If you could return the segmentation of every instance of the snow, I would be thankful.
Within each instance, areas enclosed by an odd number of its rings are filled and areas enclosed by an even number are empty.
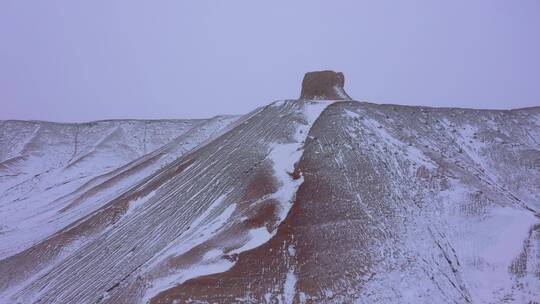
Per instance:
[[[328,230],[353,245],[359,238],[363,245],[348,252],[337,244],[331,247],[315,240],[296,238],[294,226],[291,237],[277,245],[277,257],[285,264],[272,274],[261,265],[264,275],[274,276],[271,285],[250,284],[251,268],[246,274],[247,284],[240,294],[231,294],[227,301],[301,303],[313,300],[353,302],[356,298],[369,303],[424,302],[449,302],[498,303],[506,300],[527,303],[538,298],[540,287],[536,277],[538,250],[538,230],[532,230],[540,221],[527,207],[536,204],[537,176],[534,126],[524,126],[533,136],[518,128],[513,129],[493,119],[489,111],[476,122],[479,111],[450,116],[447,110],[408,109],[400,111],[376,105],[344,103],[332,109],[342,109],[342,116],[327,116],[308,138],[322,142],[329,153],[327,159],[339,166],[328,166],[328,183],[345,194],[347,202],[333,221],[346,221],[360,202],[361,221],[368,228],[381,229],[382,238],[363,229],[354,230],[350,239],[343,230]],[[43,266],[10,285],[8,279],[0,282],[10,287],[2,290],[2,301],[35,299],[43,302],[80,299],[84,302],[101,295],[103,300],[114,299],[141,279],[146,285],[145,302],[162,291],[197,277],[226,271],[249,255],[237,255],[268,243],[288,214],[304,178],[301,173],[296,180],[291,175],[305,152],[304,145],[313,124],[327,106],[335,101],[302,101],[279,101],[264,109],[272,113],[276,129],[253,129],[253,134],[273,134],[267,138],[243,137],[258,117],[244,118],[230,133],[200,150],[213,152],[210,162],[194,153],[190,164],[173,178],[163,175],[167,179],[157,189],[129,202],[126,213],[115,223],[89,237],[69,236],[67,244],[55,259],[44,260]],[[110,175],[95,172],[110,165],[99,161],[101,155],[114,163],[130,159],[130,151],[114,156],[109,148],[111,136],[127,136],[123,127],[95,135],[95,139],[68,153],[55,150],[47,160],[56,165],[67,155],[72,166],[66,170],[61,166],[41,175],[0,199],[0,217],[5,219],[0,226],[0,256],[16,252],[103,206],[129,189],[143,189],[151,183],[141,181],[200,143],[197,138],[183,138],[159,150],[166,155],[147,168],[131,174],[74,204],[64,213],[59,211],[88,190],[126,171],[116,171]],[[354,261],[356,254],[374,256],[374,264],[361,262],[339,273],[340,265],[319,263],[332,275],[321,274],[312,281],[302,273],[301,258],[307,256],[303,242],[323,248]],[[238,164],[220,159],[226,153],[250,162],[250,169],[263,162],[264,173],[274,178],[275,192],[243,201],[245,180],[231,174]],[[251,218],[262,201],[277,204],[278,220],[253,228]],[[27,146],[34,146],[44,131],[29,127]],[[516,258],[524,254],[526,273],[514,274]],[[30,168],[35,159],[20,168],[31,172],[43,170],[44,162]],[[30,147],[18,147],[15,152],[8,148],[0,154],[12,156]],[[516,116],[500,118],[516,124],[525,123]],[[121,288],[108,292],[104,289],[121,280]],[[150,143],[136,147],[139,152],[160,143]],[[320,284],[317,289],[301,290],[306,284]],[[350,178],[364,172],[368,172],[363,180]],[[316,253],[312,258],[314,263],[323,261]],[[313,229],[326,229],[331,226],[325,223]],[[343,198],[338,191],[332,204]],[[246,142],[257,144],[256,148],[245,147]],[[41,250],[27,260],[41,257]],[[79,191],[79,186],[90,181],[89,185]],[[12,270],[19,271],[16,265],[7,264]],[[326,138],[324,134],[336,134],[335,138]],[[430,171],[418,171],[418,164]],[[498,138],[510,144],[497,144]],[[318,203],[316,196],[308,203]],[[301,215],[314,216],[310,211]],[[49,254],[47,247],[42,256]]]
[[[301,304],[302,304],[306,303],[307,299],[306,294],[303,292],[299,292],[299,300]]]
[[[272,103],[271,104],[272,107],[279,107],[283,106],[286,102],[286,100],[278,100],[280,101],[276,101]]]
[[[100,208],[126,191],[135,184],[206,140],[216,135],[227,126],[235,121],[237,117],[218,117],[207,120],[185,120],[137,121],[130,120],[104,121],[82,124],[60,124],[44,122],[5,122],[0,132],[0,144],[10,142],[12,137],[26,142],[13,151],[10,145],[0,146],[0,155],[15,157],[20,156],[23,160],[12,165],[9,169],[17,173],[17,178],[1,179],[3,167],[0,165],[0,216],[3,220],[0,226],[0,259],[10,256],[22,251]],[[145,163],[146,157],[153,157],[153,153],[143,154],[158,149],[161,157],[154,162]],[[24,137],[20,138],[20,130],[31,127],[33,132],[23,132]],[[131,202],[129,212],[139,204]]]
[[[218,230],[222,228],[232,215],[236,208],[236,204],[232,204],[228,206],[217,215],[215,214],[216,212],[226,199],[227,194],[223,194],[216,199],[207,209],[190,224],[190,228],[182,234],[184,237],[172,243],[158,254],[156,256],[147,266],[149,268],[153,265],[157,264],[165,258],[171,256],[177,256],[188,251],[197,245],[206,241],[214,235]]]
[[[49,266],[39,271],[33,273],[25,280],[13,286],[6,290],[6,289],[2,290],[0,294],[0,303],[11,303],[10,299],[13,295],[19,291],[21,287],[36,279],[46,275],[53,267],[55,265],[49,265]],[[87,241],[79,239],[71,243],[67,246],[63,248],[56,260],[60,260],[72,254],[82,247]]]
[[[284,219],[287,214],[296,192],[303,181],[303,176],[296,180],[291,177],[290,173],[294,172],[294,166],[301,158],[303,151],[303,145],[308,135],[309,130],[315,121],[326,107],[333,102],[329,101],[310,101],[305,103],[303,110],[303,114],[307,123],[302,125],[297,126],[294,137],[294,142],[290,143],[275,143],[270,146],[270,153],[268,157],[272,161],[273,165],[274,176],[278,182],[280,186],[276,193],[273,195],[280,203],[280,222]]]
[[[345,113],[345,116],[351,118],[355,119],[356,118],[360,118],[361,116],[361,115],[355,112],[351,111],[347,109],[344,109]]]
[[[128,206],[128,209],[124,215],[124,216],[128,216],[134,212],[137,209],[144,205],[149,199],[153,197],[156,191],[152,191],[146,195],[138,198],[130,202]]]
[[[520,291],[516,289],[515,276],[510,273],[510,267],[523,250],[524,242],[528,238],[530,229],[540,222],[536,216],[528,210],[513,206],[495,204],[486,206],[472,215],[465,215],[460,207],[463,202],[471,208],[474,204],[470,197],[475,188],[469,185],[453,180],[448,189],[440,192],[428,203],[427,210],[420,214],[414,222],[410,223],[405,234],[405,248],[415,253],[414,259],[426,261],[425,267],[433,272],[445,271],[441,265],[432,263],[433,255],[429,253],[438,246],[442,246],[438,250],[448,258],[457,272],[452,279],[456,285],[463,279],[463,289],[469,294],[473,303],[497,303],[508,295],[520,296]],[[427,287],[434,283],[420,273],[397,271],[385,274],[385,283],[399,291],[399,299],[413,301],[422,296],[422,289],[410,285],[411,278]],[[432,234],[426,236],[423,232],[426,228]]]
[[[219,259],[208,263],[195,265],[188,269],[183,270],[181,273],[175,275],[171,275],[152,282],[152,286],[147,290],[143,298],[142,303],[148,303],[150,299],[162,291],[169,289],[186,281],[193,278],[205,275],[227,271],[229,269],[235,264],[230,261],[225,259]]]
[[[273,196],[280,202],[280,220],[284,219],[287,213],[295,193],[297,189],[303,181],[303,176],[296,180],[295,180],[288,174],[294,172],[294,165],[300,158],[302,154],[302,150],[300,150],[300,145],[297,141],[296,143],[282,144],[274,144],[271,148],[269,156],[273,163],[274,176],[280,185],[278,191],[275,192]]]
[[[418,165],[422,165],[429,169],[436,169],[437,167],[420,149],[404,142],[392,135],[383,125],[373,118],[367,117],[360,122],[359,122],[363,127],[374,135],[368,139],[372,143],[379,148],[387,147],[391,151],[402,151],[400,158],[408,159],[409,161]],[[347,110],[346,115],[353,118],[360,114]],[[354,133],[350,133],[351,137],[355,138],[356,136]]]
[[[332,101],[310,101],[305,103],[302,114],[306,120],[306,124],[300,124],[296,126],[293,142],[287,143],[274,143],[269,146],[270,152],[267,158],[272,161],[273,167],[273,174],[279,185],[278,190],[271,195],[280,203],[279,207],[278,224],[285,219],[291,206],[298,188],[303,183],[303,176],[295,180],[291,177],[290,173],[294,172],[294,166],[301,158],[303,151],[303,145],[310,128],[321,113]],[[240,253],[260,246],[272,238],[276,231],[269,232],[266,227],[260,227],[249,230],[246,243],[239,248],[232,251],[231,253]]]
[[[462,260],[469,264],[465,271],[467,280],[474,300],[480,303],[487,303],[493,300],[496,296],[503,297],[505,293],[509,293],[515,283],[509,273],[509,269],[513,261],[521,252],[529,231],[532,226],[539,223],[538,219],[529,212],[509,207],[500,207],[491,211],[484,220],[477,223],[474,236],[463,236],[460,240],[456,240]]]
[[[350,99],[348,95],[345,93],[344,89],[338,86],[334,86],[334,89],[337,95],[345,100]]]
[[[258,228],[249,230],[248,235],[249,235],[248,240],[243,246],[230,252],[230,254],[235,254],[250,250],[260,246],[270,240],[273,234],[269,233],[266,227],[260,227]]]
[[[303,115],[306,120],[306,124],[297,126],[294,136],[294,142],[288,143],[275,143],[270,146],[270,152],[268,158],[272,161],[274,176],[278,182],[279,188],[272,196],[280,202],[280,213],[278,223],[284,220],[291,206],[298,188],[303,182],[303,176],[295,180],[291,177],[290,173],[294,172],[294,166],[301,158],[303,151],[303,145],[313,124],[323,111],[333,101],[309,101],[304,104]],[[249,230],[250,240],[243,246],[233,252],[235,253],[252,249],[266,243],[274,235],[276,231],[269,233],[265,227]],[[295,292],[296,277],[292,270],[287,273],[283,288],[283,295],[284,303],[293,303]],[[292,256],[295,251],[294,246],[289,246],[288,251]],[[270,294],[266,294],[266,301],[270,302]]]
[[[302,112],[307,124],[297,124],[292,143],[275,143],[270,145],[268,158],[272,161],[274,176],[278,182],[280,188],[271,196],[280,202],[280,214],[278,224],[286,217],[298,188],[303,181],[303,176],[295,180],[289,175],[294,171],[294,165],[301,159],[303,144],[312,125],[319,115],[330,103],[329,101],[318,101],[316,102],[306,102]],[[219,232],[235,210],[235,204],[230,205],[218,216],[213,218],[215,211],[223,205],[227,197],[227,193],[217,198],[198,218],[193,221],[188,231],[184,233],[187,237],[180,240],[159,254],[159,258],[154,258],[152,262],[148,264],[147,268],[157,265],[167,257],[172,256],[177,256],[206,241]],[[181,270],[162,278],[153,281],[152,286],[145,294],[144,299],[148,300],[161,291],[182,283],[188,279],[209,274],[227,271],[234,263],[221,257],[223,253],[222,249],[216,248],[211,248],[203,256],[201,261],[187,269]],[[244,239],[244,243],[238,248],[227,254],[238,254],[256,248],[269,241],[277,231],[269,232],[265,226],[248,230]],[[295,289],[296,277],[292,271],[287,275],[284,287],[284,295],[285,303],[293,303]],[[294,247],[290,247],[288,251],[294,254]]]
[[[304,113],[305,117],[307,120],[307,125],[303,126],[304,130],[309,130],[315,121],[326,108],[328,106],[337,101],[325,100],[317,100],[319,101],[314,101],[306,102],[304,109]]]
[[[174,242],[155,257],[144,268],[151,269],[171,256],[178,256],[188,251],[198,245],[206,241],[216,234],[225,224],[229,219],[236,208],[236,204],[232,204],[228,206],[216,216],[216,212],[224,203],[228,193],[225,193],[217,198],[205,211],[192,222],[188,231],[182,234],[183,237],[176,242]],[[176,271],[164,277],[161,277],[152,281],[152,287],[147,290],[143,298],[145,303],[146,302],[161,291],[168,289],[182,283],[187,280],[196,277],[226,271],[235,264],[231,261],[221,258],[223,252],[220,249],[212,248],[204,254],[200,261],[189,268]]]
[[[295,294],[295,287],[297,280],[296,275],[292,272],[294,271],[289,271],[286,276],[283,288],[283,293],[284,303],[288,304],[292,304],[294,300]]]
[[[295,246],[291,244],[291,245],[288,246],[287,250],[290,256],[294,256],[296,252]]]
[[[265,293],[264,297],[265,301],[265,303],[271,303],[272,293],[270,292],[266,292],[268,293]]]

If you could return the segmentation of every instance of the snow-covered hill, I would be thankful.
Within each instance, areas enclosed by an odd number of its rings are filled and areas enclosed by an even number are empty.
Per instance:
[[[79,124],[65,124],[42,122],[8,121],[0,122],[0,219],[0,245],[0,259],[23,249],[49,235],[73,221],[97,209],[109,199],[131,187],[139,180],[144,178],[217,134],[238,117],[216,117],[208,120],[165,120],[155,121],[133,120],[102,121]]]
[[[218,117],[207,120],[162,121],[115,121],[84,124],[62,124],[27,122],[1,122],[0,129],[0,274],[0,303],[415,303],[535,303],[540,297],[540,108],[498,111],[380,105],[350,100],[343,88],[344,75],[327,71],[307,74],[299,100],[279,101],[240,117]]]

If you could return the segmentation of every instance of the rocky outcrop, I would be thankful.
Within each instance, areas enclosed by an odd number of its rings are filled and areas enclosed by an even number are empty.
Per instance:
[[[351,100],[351,99],[344,89],[344,76],[342,72],[326,71],[307,72],[303,79],[300,99],[307,100]]]

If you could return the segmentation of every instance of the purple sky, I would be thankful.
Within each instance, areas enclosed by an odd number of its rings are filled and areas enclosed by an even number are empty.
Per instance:
[[[207,117],[218,114],[242,114],[273,100],[298,97],[304,71],[332,69],[346,73],[346,90],[357,100],[386,103],[487,108],[512,108],[540,105],[540,0],[498,1],[313,1],[119,1],[103,0],[81,1],[39,1],[1,0],[0,8],[0,119],[33,119],[63,121],[83,121],[114,118],[178,118]]]

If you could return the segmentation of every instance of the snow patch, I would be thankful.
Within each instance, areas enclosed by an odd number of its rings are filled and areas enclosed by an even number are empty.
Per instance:
[[[303,145],[313,124],[327,106],[333,102],[329,101],[311,101],[305,103],[303,110],[304,117],[307,121],[307,124],[297,126],[294,138],[296,142],[288,143],[274,143],[270,148],[269,158],[273,163],[274,176],[277,180],[280,186],[276,193],[273,196],[281,203],[280,208],[279,221],[283,220],[287,214],[295,194],[298,188],[303,181],[303,176],[295,180],[289,175],[294,171],[294,166],[301,158],[303,151]]]
[[[167,276],[156,281],[152,282],[152,287],[147,290],[143,299],[142,303],[148,303],[149,300],[162,291],[169,289],[181,284],[190,279],[202,276],[226,271],[232,267],[234,263],[228,260],[224,259],[220,259],[204,264],[194,265],[193,267],[183,270],[180,274]]]
[[[274,176],[280,185],[279,188],[272,196],[276,198],[280,205],[279,221],[283,220],[287,214],[297,189],[303,181],[303,176],[296,180],[291,177],[290,173],[294,172],[294,164],[299,161],[302,154],[299,143],[292,143],[288,144],[274,144],[269,156],[273,163]]]
[[[284,303],[288,304],[292,304],[294,300],[295,294],[295,288],[297,280],[296,276],[292,270],[287,273],[284,284],[283,289],[283,293]]]
[[[128,209],[125,214],[124,217],[127,216],[132,213],[137,209],[143,205],[152,197],[153,197],[156,191],[155,189],[154,191],[152,191],[146,195],[138,198],[130,202],[128,206]]]
[[[366,118],[361,122],[375,135],[371,141],[375,144],[379,146],[382,144],[386,144],[390,151],[398,151],[403,148],[406,153],[401,156],[416,164],[425,166],[428,169],[433,170],[438,167],[423,153],[423,151],[411,145],[410,146],[404,142],[394,137],[384,126],[374,119],[370,118]]]
[[[355,119],[355,118],[359,118],[362,116],[357,113],[346,109],[344,109],[345,113],[345,116],[348,117]]]
[[[469,237],[461,247],[459,251],[463,259],[471,265],[465,268],[466,276],[469,283],[473,299],[479,302],[489,302],[494,299],[494,295],[503,296],[505,292],[509,292],[514,284],[509,268],[514,260],[522,252],[524,242],[528,235],[529,229],[539,221],[530,212],[508,207],[502,207],[492,211],[485,220],[476,225],[475,237]]]
[[[342,98],[347,100],[351,98],[345,93],[344,89],[339,86],[335,85],[337,86],[334,86],[334,89],[337,95]]]
[[[235,254],[250,250],[258,247],[267,242],[274,235],[270,233],[269,233],[266,227],[262,227],[254,229],[253,229],[249,231],[249,241],[247,242],[241,247],[230,252],[230,254]]]
[[[294,256],[296,252],[295,246],[293,245],[289,245],[287,249],[290,256]]]

